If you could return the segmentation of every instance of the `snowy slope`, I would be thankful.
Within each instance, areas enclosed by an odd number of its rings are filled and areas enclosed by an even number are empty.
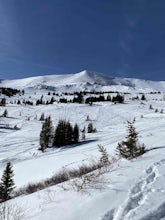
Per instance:
[[[54,76],[36,77],[18,80],[2,81],[1,86],[4,86],[25,89],[25,94],[22,96],[17,95],[7,99],[7,105],[4,107],[0,106],[0,115],[6,108],[8,111],[8,118],[1,118],[1,124],[8,124],[10,128],[0,128],[0,177],[8,160],[12,162],[15,175],[14,180],[18,188],[28,184],[48,178],[63,168],[76,168],[83,164],[89,164],[93,159],[97,160],[101,157],[97,147],[100,144],[105,147],[110,155],[115,156],[117,143],[125,138],[126,134],[126,121],[131,119],[136,118],[135,126],[139,134],[139,141],[145,144],[146,148],[151,150],[142,156],[132,161],[121,160],[115,164],[111,172],[104,174],[96,185],[88,186],[85,193],[77,192],[74,190],[72,181],[56,185],[29,195],[23,195],[9,201],[12,206],[21,207],[24,214],[21,220],[133,220],[160,220],[165,219],[165,141],[164,137],[165,131],[165,113],[160,113],[161,108],[165,111],[165,101],[163,101],[165,82],[156,82],[134,79],[125,79],[108,77],[95,73],[89,73],[85,71],[75,74]],[[101,102],[95,103],[91,106],[84,104],[75,104],[71,103],[67,104],[55,103],[51,105],[41,105],[37,106],[21,105],[17,105],[14,101],[28,99],[35,101],[43,95],[45,100],[52,98],[47,94],[49,90],[42,90],[43,86],[49,86],[51,91],[52,88],[67,89],[66,84],[73,85],[73,88],[85,88],[84,85],[89,88],[108,89],[116,91],[132,91],[132,94],[125,94],[125,104],[115,104],[111,102]],[[42,153],[37,150],[39,146],[39,139],[42,123],[39,118],[44,111],[45,116],[51,115],[54,127],[60,118],[68,119],[73,124],[77,122],[81,130],[89,125],[86,119],[88,114],[98,132],[86,135],[86,140],[82,141],[78,144],[70,147],[47,149],[45,153]],[[130,99],[134,97],[134,93],[140,91],[146,92],[147,101],[135,100]],[[159,94],[147,94],[148,91],[164,91]],[[16,124],[19,129],[13,129]],[[153,110],[148,108],[152,104]],[[157,113],[154,109],[158,109]],[[8,220],[15,220],[11,218]]]
[[[71,91],[96,89],[97,90],[110,90],[108,91],[116,90],[131,91],[129,92],[136,90],[143,92],[144,91],[165,91],[165,82],[163,81],[157,82],[137,79],[125,78],[118,78],[112,77],[98,73],[86,71],[82,71],[82,72],[74,74],[57,75],[53,75],[33,77],[23,79],[11,80],[4,80],[0,82],[0,86],[6,87],[23,88],[48,88],[50,89],[59,91],[60,90],[64,91],[69,90]]]

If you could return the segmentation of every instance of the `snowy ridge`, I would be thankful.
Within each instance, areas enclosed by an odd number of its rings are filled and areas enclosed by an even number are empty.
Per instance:
[[[137,90],[142,92],[145,91],[165,91],[165,81],[151,81],[138,79],[126,78],[111,77],[106,75],[94,72],[86,71],[87,70],[74,74],[52,75],[32,77],[22,79],[12,80],[4,80],[0,81],[0,86],[6,87],[23,88],[37,88],[41,89],[48,88],[54,90],[70,91],[85,90],[89,90],[93,89],[100,90],[115,90],[119,89],[127,92],[128,91],[132,91]]]

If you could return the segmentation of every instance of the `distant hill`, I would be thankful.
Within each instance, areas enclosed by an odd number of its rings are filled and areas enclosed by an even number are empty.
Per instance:
[[[165,81],[153,81],[145,80],[130,78],[125,78],[113,77],[99,73],[88,71],[84,71],[73,74],[53,75],[49,75],[33,77],[26,78],[22,79],[10,80],[0,80],[0,87],[9,87],[21,89],[33,88],[34,89],[49,89],[55,91],[71,91],[92,90],[116,91],[122,91],[126,92],[137,91],[145,92],[156,91],[161,91],[161,92],[165,91]]]

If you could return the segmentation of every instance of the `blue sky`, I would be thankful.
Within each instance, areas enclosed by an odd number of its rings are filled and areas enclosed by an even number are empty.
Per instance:
[[[157,0],[0,0],[0,78],[9,79],[40,75],[68,73],[75,73],[85,69],[104,73],[113,76],[141,78],[155,80],[164,80],[165,66],[165,1],[163,0],[155,1]]]

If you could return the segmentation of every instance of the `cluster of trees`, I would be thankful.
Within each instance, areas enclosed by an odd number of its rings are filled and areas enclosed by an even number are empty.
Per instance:
[[[58,147],[69,145],[73,144],[78,143],[79,139],[79,128],[77,124],[76,124],[73,126],[71,125],[69,121],[64,120],[60,119],[56,127],[55,128],[53,127],[51,118],[50,116],[46,118],[45,119],[43,123],[42,128],[42,129],[40,133],[40,146],[39,151],[40,149],[43,153],[46,148],[55,146]],[[43,114],[42,117],[43,119]]]
[[[85,103],[90,104],[88,103],[98,102],[111,101],[111,97],[109,96],[108,95],[106,99],[104,96],[105,95],[99,95],[98,97],[94,96],[89,97],[85,99]]]
[[[43,96],[42,94],[41,98],[36,101],[36,105],[42,105],[47,104],[45,105],[52,104],[56,101],[54,97],[52,96],[50,100],[45,101],[43,100]]]
[[[100,94],[99,96],[92,96],[88,97],[85,99],[83,95],[83,92],[81,92],[76,95],[78,96],[76,96],[71,100],[70,98],[69,102],[66,98],[60,98],[59,102],[66,103],[70,102],[71,103],[80,103],[80,104],[85,102],[86,104],[90,104],[94,102],[99,102],[110,101],[118,103],[123,103],[124,101],[124,96],[123,96],[118,93],[115,97],[114,95],[111,99],[111,97],[112,96],[108,95],[107,96],[105,99],[104,95]]]
[[[22,95],[20,94],[24,95],[24,90],[21,91],[21,90],[10,88],[5,88],[1,87],[0,90],[0,94],[2,94],[10,97],[16,95],[17,94]]]
[[[48,100],[44,100],[43,98],[44,96],[42,95],[39,99],[38,98],[34,104],[34,102],[29,100],[25,100],[25,99],[21,101],[19,99],[14,101],[10,101],[10,103],[14,103],[20,105],[20,104],[31,105],[44,105],[53,104],[54,102],[61,103],[82,103],[91,104],[94,102],[98,102],[111,101],[117,103],[123,103],[124,101],[124,95],[117,93],[117,95],[112,97],[108,94],[106,98],[103,94],[108,92],[76,92],[74,93],[63,93],[66,95],[71,94],[75,96],[71,99],[67,99],[66,97],[60,97],[57,101],[53,96]],[[3,98],[2,99],[0,102],[0,106],[5,106],[6,104],[6,100],[7,99]],[[91,96],[86,98],[83,96],[89,93],[90,94],[100,95],[98,96]],[[54,93],[52,94],[57,96],[60,96],[61,95]],[[51,95],[50,91],[49,93],[48,91],[48,95]],[[24,92],[21,93],[24,94]]]
[[[120,93],[117,91],[96,91],[92,90],[94,91],[87,91],[75,92],[71,93],[67,92],[62,93],[63,95],[68,96],[78,96],[78,95],[80,92],[83,96],[88,95],[100,95],[107,94],[116,93]],[[125,92],[121,93],[124,94],[129,94],[131,93]]]

